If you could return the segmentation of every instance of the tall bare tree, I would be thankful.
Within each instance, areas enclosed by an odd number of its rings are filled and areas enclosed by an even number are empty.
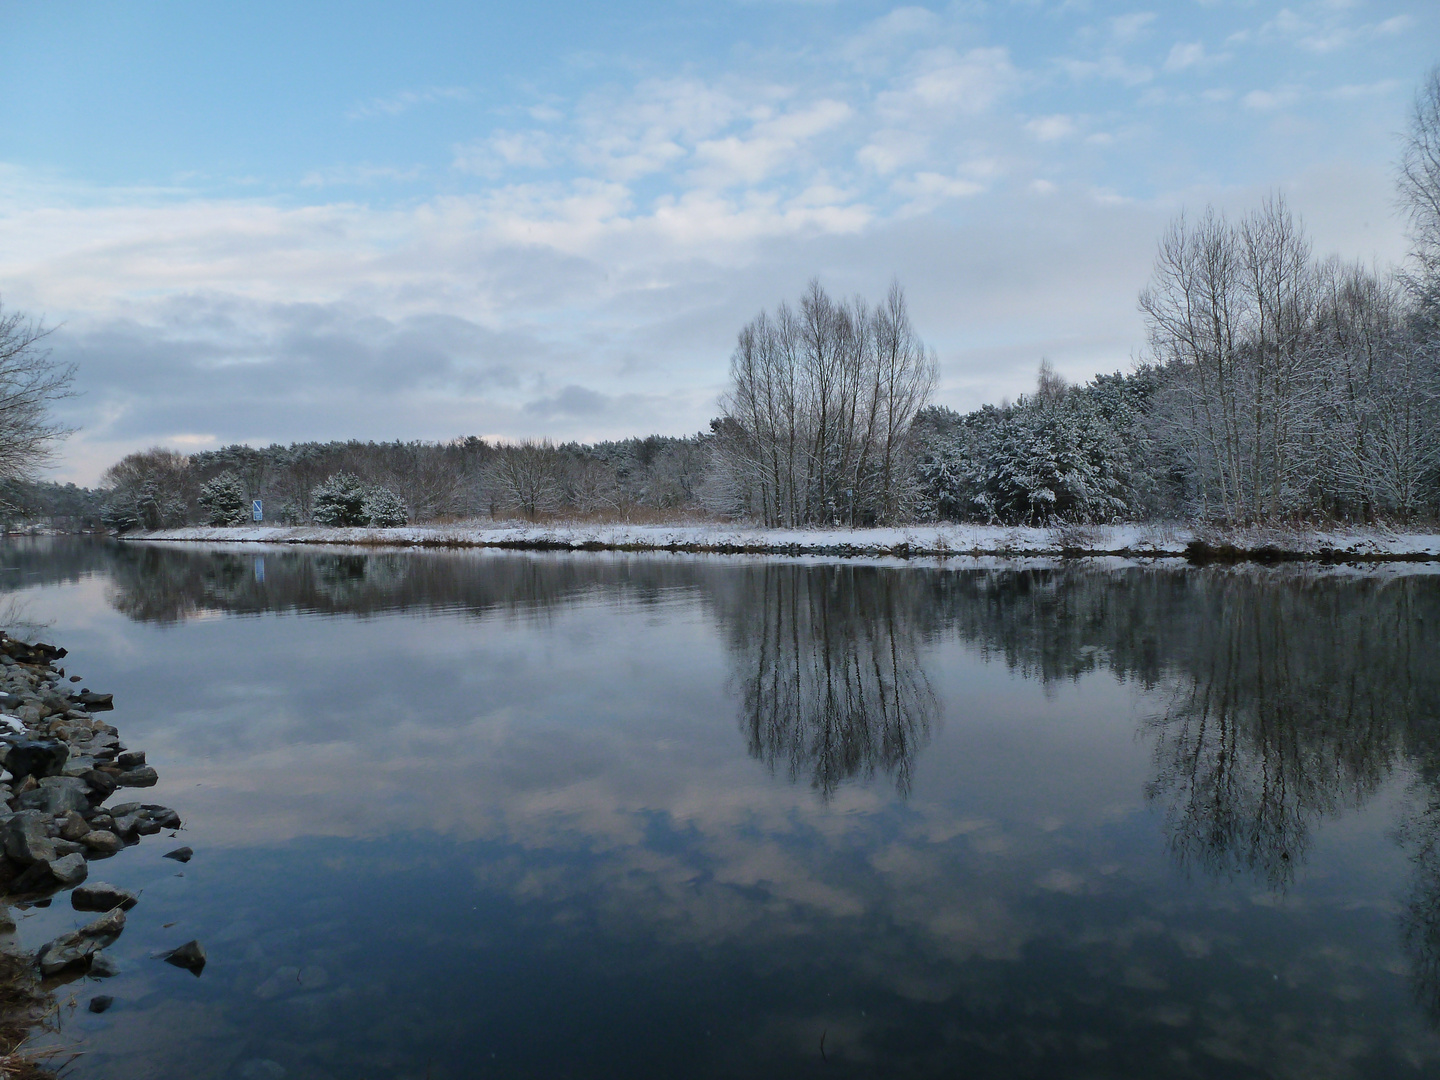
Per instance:
[[[1440,65],[1432,69],[1416,96],[1412,111],[1410,130],[1405,145],[1399,169],[1398,184],[1402,205],[1410,220],[1413,255],[1420,264],[1422,275],[1429,280],[1432,290],[1440,279]],[[1431,302],[1437,300],[1432,291]]]
[[[1157,360],[1173,373],[1177,390],[1171,428],[1199,494],[1199,512],[1208,516],[1212,499],[1221,516],[1231,521],[1243,519],[1250,509],[1244,497],[1244,458],[1241,425],[1238,342],[1245,313],[1237,235],[1223,216],[1209,208],[1193,226],[1182,212],[1162,236],[1150,285],[1140,293],[1140,306],[1148,318],[1150,346]]]
[[[861,298],[837,303],[813,280],[796,310],[782,303],[773,317],[764,311],[740,331],[731,363],[731,389],[722,401],[723,418],[718,427],[717,463],[729,509],[752,514],[771,526],[822,523],[862,524],[893,520],[902,512],[914,479],[911,423],[927,402],[936,382],[936,361],[913,328],[899,284],[893,284],[884,303],[874,310]]]
[[[74,373],[73,366],[55,362],[45,343],[50,331],[19,312],[7,311],[0,304],[0,482],[35,480],[37,474],[52,458],[59,442],[71,432],[52,418],[51,407],[54,402],[69,395]]]
[[[1233,522],[1279,519],[1303,504],[1316,442],[1322,381],[1315,333],[1320,294],[1309,242],[1283,199],[1277,194],[1235,226],[1210,208],[1192,226],[1182,214],[1161,240],[1151,283],[1140,295],[1154,358],[1166,367],[1173,386],[1167,432],[1184,457],[1200,513]]]

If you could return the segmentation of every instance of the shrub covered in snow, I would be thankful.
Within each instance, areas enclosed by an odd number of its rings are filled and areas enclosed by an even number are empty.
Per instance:
[[[401,497],[388,488],[378,485],[371,488],[363,501],[363,511],[368,525],[376,527],[391,527],[404,526],[409,522],[405,503]]]
[[[405,501],[392,490],[382,485],[372,485],[351,473],[341,472],[333,475],[311,492],[312,515],[316,524],[331,526],[363,526],[388,527],[401,526],[409,523]]]

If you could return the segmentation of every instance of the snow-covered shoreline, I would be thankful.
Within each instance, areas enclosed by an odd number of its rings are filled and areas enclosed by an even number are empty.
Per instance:
[[[1314,530],[1263,528],[1220,530],[1179,525],[1139,525],[1043,528],[943,524],[850,529],[830,528],[773,529],[717,523],[627,524],[483,522],[384,528],[346,528],[309,526],[193,527],[128,534],[125,541],[515,548],[519,549],[655,551],[847,557],[851,556],[1120,557],[1206,560],[1315,560],[1331,562],[1440,561],[1440,532],[1394,532],[1378,528]]]

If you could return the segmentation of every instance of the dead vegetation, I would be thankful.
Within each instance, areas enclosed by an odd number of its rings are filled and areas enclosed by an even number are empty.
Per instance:
[[[54,995],[42,986],[37,976],[33,957],[26,954],[0,953],[0,1080],[54,1080],[57,1074],[49,1064],[66,1052],[61,1046],[34,1046],[35,1036],[55,1031],[60,1007]]]

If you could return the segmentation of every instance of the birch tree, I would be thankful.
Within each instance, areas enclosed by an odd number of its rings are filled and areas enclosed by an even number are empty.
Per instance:
[[[753,515],[772,527],[822,523],[866,524],[893,520],[906,510],[906,494],[914,488],[914,448],[909,431],[916,414],[927,403],[936,381],[937,362],[914,330],[900,285],[893,283],[884,302],[873,310],[862,298],[837,303],[813,280],[796,310],[782,303],[773,316],[763,311],[740,331],[731,361],[731,388],[721,402],[723,416],[716,426],[718,483],[731,511]]]

